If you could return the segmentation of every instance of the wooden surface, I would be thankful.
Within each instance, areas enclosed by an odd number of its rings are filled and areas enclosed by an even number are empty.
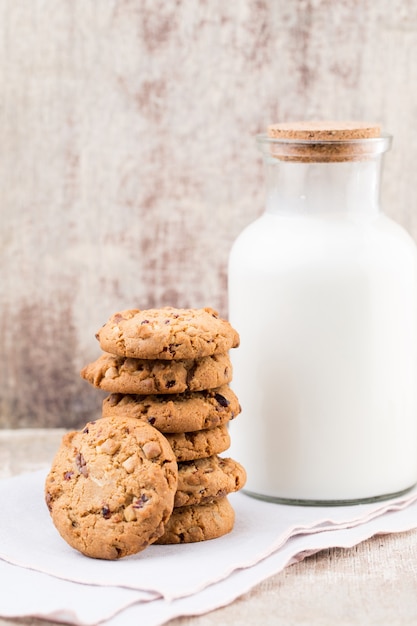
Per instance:
[[[94,334],[111,313],[126,307],[211,305],[227,316],[227,258],[233,240],[246,224],[259,215],[263,206],[263,170],[253,137],[270,123],[298,118],[355,118],[378,121],[394,135],[394,150],[387,156],[382,197],[387,210],[417,238],[417,215],[414,192],[417,115],[417,4],[412,0],[294,0],[209,0],[193,2],[189,0],[0,0],[0,226],[0,381],[0,427],[79,426],[99,411],[99,396],[79,378],[79,368],[99,355]]]
[[[169,622],[169,626],[296,626],[409,626],[417,624],[417,530],[406,533],[376,537],[350,549],[328,549],[304,560],[265,581],[230,605],[199,617],[179,618]],[[48,467],[62,436],[63,431],[54,429],[46,430],[23,430],[0,430],[0,478]],[[38,626],[48,626],[49,622],[32,619],[13,621],[0,618],[0,624],[20,624]]]

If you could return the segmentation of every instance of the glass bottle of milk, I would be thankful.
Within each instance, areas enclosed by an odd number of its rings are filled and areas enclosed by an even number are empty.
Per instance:
[[[231,425],[231,455],[247,468],[247,494],[278,502],[324,505],[346,504],[387,498],[411,488],[417,481],[417,255],[415,244],[405,230],[381,213],[379,202],[381,160],[391,141],[377,126],[360,123],[309,123],[275,125],[257,139],[266,163],[267,177],[266,211],[239,235],[231,251],[229,265],[229,319],[240,335],[241,345],[231,356],[234,369],[233,386],[242,406],[242,414]]]

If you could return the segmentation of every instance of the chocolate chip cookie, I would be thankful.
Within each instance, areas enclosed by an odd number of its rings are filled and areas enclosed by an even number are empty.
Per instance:
[[[210,308],[194,309],[179,309],[171,307],[166,307],[159,309],[140,310],[136,309],[122,311],[111,316],[107,323],[100,329],[96,335],[102,349],[107,352],[121,356],[148,359],[176,360],[183,359],[197,359],[215,354],[225,353],[230,349],[239,346],[239,336],[227,320],[221,319],[216,311]]]
[[[227,384],[215,389],[198,392],[187,392],[170,396],[166,395],[150,395],[146,396],[136,395],[111,394],[103,402],[102,415],[107,416],[134,417],[149,423],[162,432],[167,433],[177,433],[202,430],[225,424],[238,415],[241,409],[237,397]]]
[[[119,357],[105,352],[95,361],[85,366],[81,371],[81,376],[92,385],[105,391],[128,394],[170,394],[201,390],[214,388],[228,383],[232,378],[232,367],[229,356],[225,354],[214,355],[195,360],[184,360],[172,361],[137,359],[126,357]]]
[[[230,446],[230,435],[226,425],[204,430],[180,433],[165,434],[166,439],[171,446],[178,462],[194,460],[208,457],[219,454],[227,450]]]
[[[150,425],[136,418],[102,418],[87,424],[83,430],[66,434],[56,455],[45,483],[45,497],[54,524],[64,539],[73,547],[87,556],[102,559],[116,559],[139,552],[162,536],[172,511],[177,484],[177,465],[174,453],[163,435]]]
[[[244,485],[246,481],[246,473],[243,467],[237,462],[230,458],[222,458],[218,456],[211,457],[178,464],[178,484],[177,491],[175,495],[174,507],[178,507],[187,506],[195,504],[203,504],[241,489]]]
[[[165,532],[155,543],[163,545],[199,542],[220,537],[228,533],[233,529],[235,516],[234,510],[227,498],[223,497],[210,503],[199,505],[194,505],[175,508],[166,526]]]

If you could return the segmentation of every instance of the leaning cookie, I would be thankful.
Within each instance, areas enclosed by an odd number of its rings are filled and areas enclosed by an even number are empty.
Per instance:
[[[104,399],[102,407],[102,416],[125,416],[134,417],[149,423],[162,432],[167,433],[177,433],[202,430],[225,424],[236,417],[240,412],[241,408],[237,396],[227,384],[221,387],[210,390],[198,392],[187,392],[175,395],[151,395],[145,396],[124,394],[112,394]]]
[[[225,496],[209,503],[200,505],[194,505],[175,508],[166,526],[165,533],[155,543],[164,545],[199,542],[218,538],[229,533],[233,529],[235,517],[234,511],[230,503]]]
[[[172,512],[178,477],[175,455],[163,435],[150,425],[132,418],[102,418],[96,421],[88,423],[82,431],[74,431],[64,436],[45,483],[45,497],[54,524],[61,535],[71,546],[87,556],[102,559],[116,559],[139,552],[163,535],[166,524]]]
[[[203,504],[240,490],[244,485],[246,481],[246,473],[243,467],[237,462],[230,458],[223,458],[216,456],[178,464],[178,487],[175,496],[174,507],[180,507],[198,504]]]
[[[178,462],[190,461],[217,455],[227,450],[230,446],[230,435],[226,425],[222,425],[210,429],[179,433],[165,434],[166,439],[171,446]]]
[[[210,389],[226,384],[232,379],[232,367],[230,359],[227,354],[214,355],[195,360],[184,360],[172,361],[137,359],[117,356],[112,354],[104,353],[95,361],[85,366],[81,371],[81,377],[97,388],[110,392],[129,394],[171,394]]]
[[[229,322],[219,317],[217,312],[210,308],[198,309],[179,309],[171,307],[166,307],[159,309],[137,310],[139,309],[127,310],[114,314],[96,335],[102,349],[107,352],[122,356],[147,359],[177,360],[182,359],[197,359],[215,354],[225,353],[230,349],[239,346],[239,336]]]

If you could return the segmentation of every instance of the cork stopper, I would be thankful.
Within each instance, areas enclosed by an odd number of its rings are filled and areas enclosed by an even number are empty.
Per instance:
[[[353,140],[380,137],[380,126],[372,123],[349,121],[300,121],[292,123],[285,123],[270,125],[268,129],[268,136],[272,138],[325,141],[334,141]]]
[[[387,142],[381,136],[381,130],[379,124],[356,121],[298,121],[298,122],[274,124],[269,126],[265,141],[269,143],[271,156],[284,160],[290,160],[312,162],[323,162],[361,160],[365,160],[381,152],[385,151]]]

